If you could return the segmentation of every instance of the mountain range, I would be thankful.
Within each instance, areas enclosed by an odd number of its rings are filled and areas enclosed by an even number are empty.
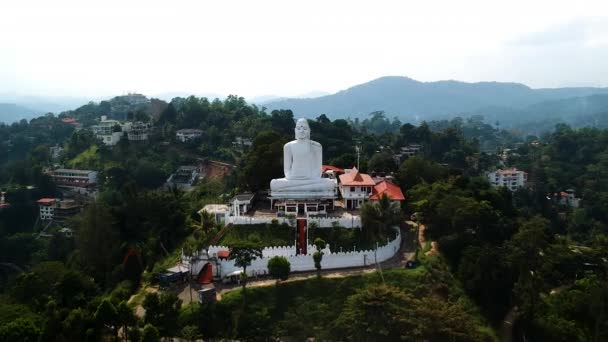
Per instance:
[[[587,98],[593,95],[608,95],[608,88],[597,88],[585,87],[573,88],[533,89],[525,85],[517,83],[486,82],[470,83],[454,81],[420,82],[406,77],[390,76],[373,80],[330,95],[304,99],[283,99],[263,104],[268,110],[281,109],[291,109],[295,115],[313,118],[325,113],[331,118],[365,118],[370,113],[376,111],[384,111],[388,117],[397,117],[402,121],[418,121],[480,114],[491,120],[505,120],[526,118],[532,113],[551,115],[555,111],[562,113],[566,110],[576,114],[603,109],[608,110],[602,98]]]
[[[565,122],[577,126],[576,122],[604,122],[603,117],[608,111],[608,88],[576,87],[534,89],[519,83],[484,82],[470,83],[450,80],[446,81],[422,82],[406,77],[396,76],[387,76],[348,88],[333,94],[315,92],[292,98],[286,98],[275,96],[261,96],[248,100],[264,107],[269,111],[277,109],[291,109],[296,117],[314,118],[324,113],[332,119],[345,118],[366,118],[373,111],[384,111],[387,117],[397,117],[403,122],[419,123],[423,120],[448,119],[457,116],[483,115],[487,122],[499,121],[505,127],[522,125],[528,122],[547,123]],[[91,99],[71,97],[55,97],[11,96],[7,94],[0,94],[0,122],[13,122],[24,118],[28,119],[50,112],[58,113],[88,103]],[[187,97],[186,93],[174,92],[154,95],[167,101],[176,96]],[[212,98],[221,96],[213,94]]]

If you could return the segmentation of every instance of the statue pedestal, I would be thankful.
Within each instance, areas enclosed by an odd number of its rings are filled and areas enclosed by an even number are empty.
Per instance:
[[[291,199],[311,199],[334,199],[337,197],[335,191],[333,190],[312,191],[308,190],[299,191],[297,190],[287,190],[281,191],[271,190],[270,195],[271,199],[284,199],[282,200]]]

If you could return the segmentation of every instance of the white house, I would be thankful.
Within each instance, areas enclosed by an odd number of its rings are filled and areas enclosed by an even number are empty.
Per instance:
[[[107,116],[103,115],[98,125],[95,125],[91,127],[97,138],[102,140],[105,145],[112,146],[117,144],[123,136],[123,128],[120,122],[116,120],[107,119]]]
[[[510,169],[501,169],[491,172],[487,174],[487,178],[490,183],[493,187],[500,187],[504,186],[511,191],[514,191],[525,186],[527,182],[528,176],[527,172],[521,171],[514,168]]]
[[[242,194],[238,194],[230,200],[231,207],[230,208],[230,214],[233,216],[240,216],[247,213],[252,207],[253,201],[255,194],[251,193],[244,193]]]
[[[339,188],[341,194],[343,198],[346,209],[358,209],[363,203],[366,200],[372,195],[373,189],[376,184],[369,174],[360,173],[356,168],[354,168],[344,174],[339,176],[340,181]]]
[[[203,224],[202,219],[202,213],[205,211],[213,215],[217,224],[225,223],[228,215],[229,215],[230,209],[227,205],[219,204],[207,204],[203,208],[197,212],[201,217],[201,225]]]
[[[61,188],[83,194],[91,194],[95,189],[97,182],[98,172],[90,170],[66,169],[57,169],[51,172],[51,176],[56,185]]]
[[[128,127],[127,131],[128,141],[148,141],[148,135],[150,127],[150,124],[138,121],[131,123]]]
[[[202,130],[196,129],[181,129],[176,132],[176,139],[179,141],[183,142],[187,142],[201,137],[202,135]]]
[[[52,198],[42,198],[37,201],[39,207],[41,220],[56,220],[54,221],[62,222],[71,217],[81,212],[82,206],[73,200],[63,200]]]

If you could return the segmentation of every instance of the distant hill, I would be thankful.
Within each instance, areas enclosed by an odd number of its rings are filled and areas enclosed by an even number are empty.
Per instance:
[[[12,103],[0,103],[0,122],[10,123],[24,119],[30,119],[38,116],[42,114],[41,112]]]
[[[384,110],[388,117],[398,116],[402,121],[414,121],[447,118],[466,113],[475,113],[484,112],[490,116],[505,119],[504,115],[518,111],[532,105],[554,100],[598,94],[608,94],[608,88],[575,88],[533,89],[522,84],[514,83],[486,82],[470,83],[455,81],[421,82],[405,77],[390,76],[381,78],[343,90],[335,94],[315,98],[299,99],[285,99],[266,103],[267,110],[282,109],[291,109],[296,116],[315,117],[321,114],[326,114],[332,118],[358,117],[362,118],[374,111]]]

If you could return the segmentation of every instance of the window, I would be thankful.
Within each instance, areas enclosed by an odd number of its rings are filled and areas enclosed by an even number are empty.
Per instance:
[[[355,192],[356,187],[355,189],[355,187],[350,187],[350,191],[353,192]]]

